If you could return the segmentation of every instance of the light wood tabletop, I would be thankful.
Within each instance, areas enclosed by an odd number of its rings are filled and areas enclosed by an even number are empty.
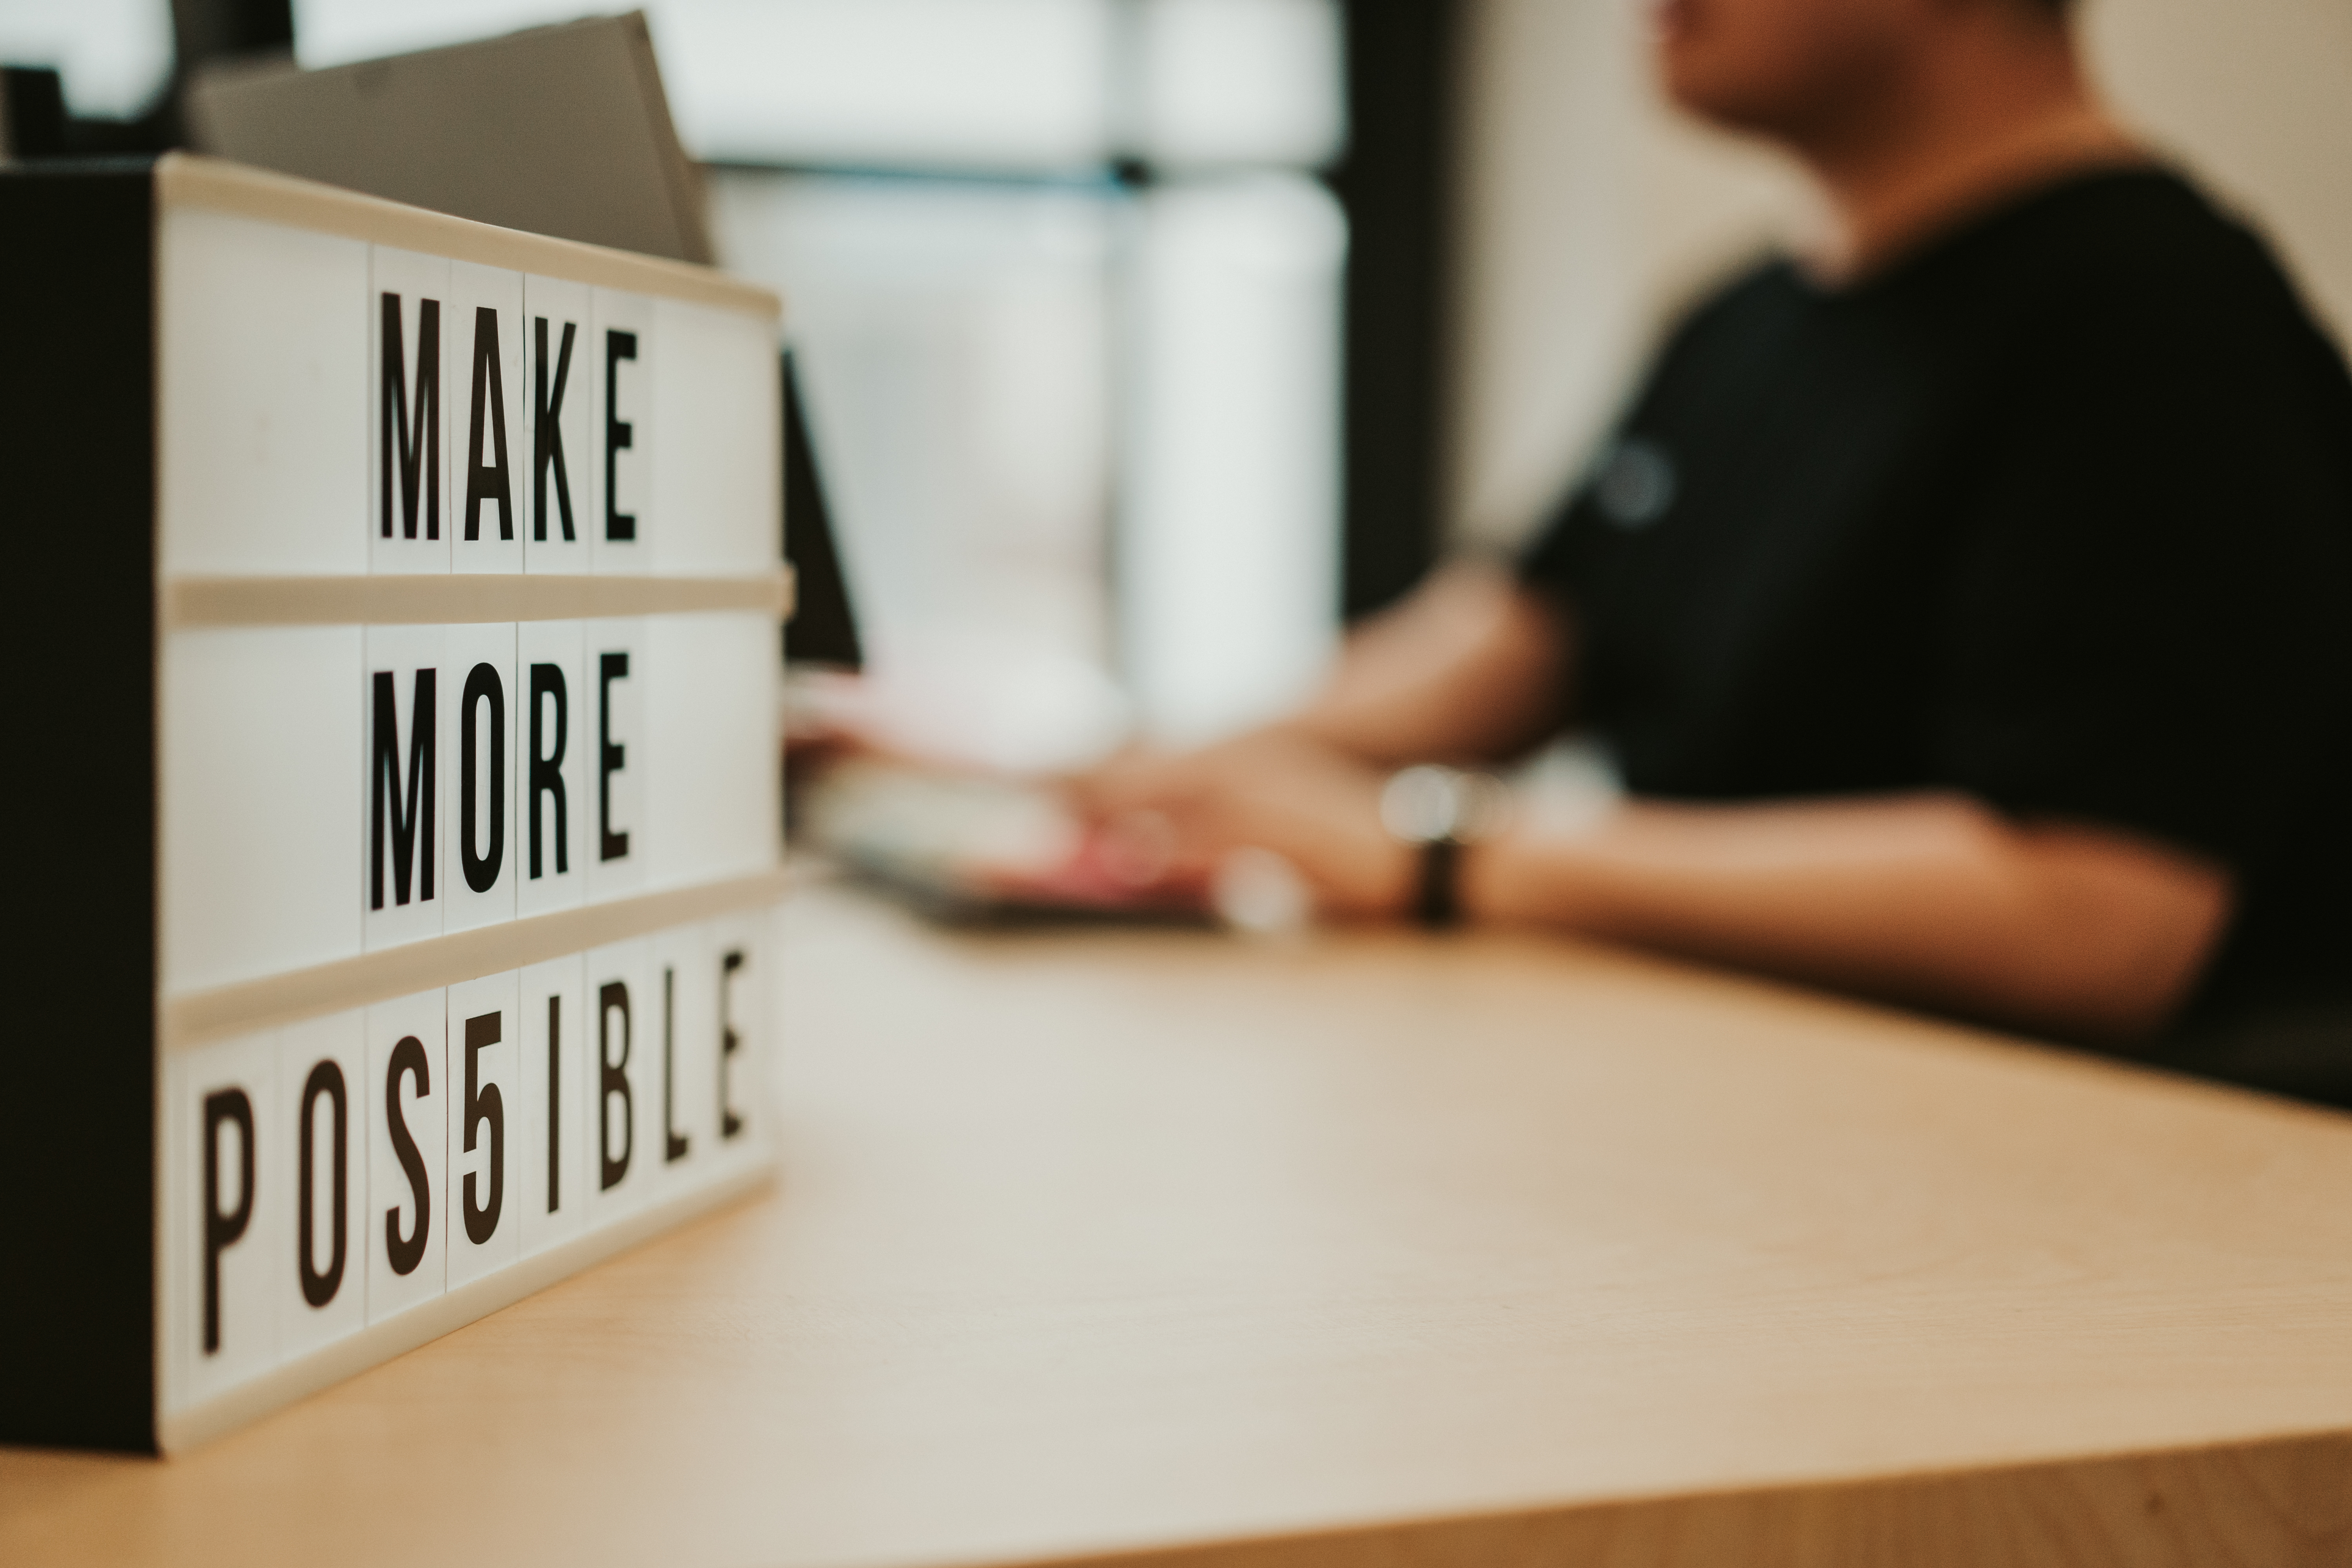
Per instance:
[[[2147,1075],[1857,1006],[1536,937],[1359,934],[1262,945],[1186,932],[944,935],[847,893],[817,889],[789,903],[778,1091],[784,1162],[776,1187],[174,1461],[0,1449],[0,1563],[923,1565],[1145,1560],[1171,1565],[2301,1563],[2352,1562],[2352,1119]]]

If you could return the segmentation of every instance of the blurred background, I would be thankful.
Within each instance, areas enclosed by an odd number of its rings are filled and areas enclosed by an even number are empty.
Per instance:
[[[1279,710],[1312,684],[1347,620],[1390,602],[1448,550],[1508,548],[1542,518],[1665,321],[1706,279],[1817,221],[1804,181],[1778,159],[1679,121],[1650,88],[1633,0],[652,0],[645,6],[679,135],[701,164],[720,263],[782,289],[865,645],[877,721],[928,753],[1014,770],[1073,765],[1135,731],[1178,742],[1209,739]],[[2088,0],[2084,20],[2100,75],[2123,110],[2273,237],[2338,338],[2352,322],[2352,215],[2337,151],[2352,145],[2352,7],[2338,0]],[[577,17],[579,0],[0,0],[0,120],[16,155],[167,146],[179,137],[174,84],[194,61],[289,48],[303,66],[329,66]]]

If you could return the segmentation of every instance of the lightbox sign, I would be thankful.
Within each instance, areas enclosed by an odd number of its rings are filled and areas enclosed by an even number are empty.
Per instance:
[[[142,244],[151,395],[121,450],[151,472],[144,601],[71,606],[70,637],[96,639],[111,622],[144,652],[146,704],[90,710],[101,742],[145,758],[148,880],[119,901],[125,949],[147,953],[145,1037],[86,1041],[107,1118],[152,1184],[148,1226],[94,1219],[84,1237],[95,1277],[148,1289],[148,1443],[181,1447],[471,1320],[760,1179],[771,1162],[763,1100],[770,912],[781,891],[778,704],[782,430],[772,294],[704,269],[500,230],[177,154],[145,170],[0,186],[14,215],[91,203],[89,232],[58,237],[59,250],[102,247],[110,222]],[[36,1441],[141,1441],[34,1391],[0,1436]]]

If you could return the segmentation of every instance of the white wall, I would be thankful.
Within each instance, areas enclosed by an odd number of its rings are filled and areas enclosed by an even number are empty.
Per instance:
[[[1700,129],[1664,108],[1650,84],[1633,0],[1478,0],[1465,56],[1464,250],[1458,286],[1452,522],[1464,544],[1507,543],[1534,524],[1613,411],[1656,334],[1695,289],[1764,246],[1790,241],[1821,220],[1818,201],[1800,172],[1775,153]],[[2352,148],[2352,5],[2329,0],[2090,0],[2083,23],[2096,73],[2123,113],[2272,235],[2325,321],[2352,338],[2352,198],[2342,154]]]

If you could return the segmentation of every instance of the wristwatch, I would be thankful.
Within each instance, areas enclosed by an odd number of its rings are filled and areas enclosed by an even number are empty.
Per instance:
[[[1381,793],[1381,814],[1384,827],[1396,840],[1421,851],[1421,876],[1414,913],[1419,924],[1434,929],[1453,926],[1460,921],[1459,861],[1461,848],[1498,832],[1508,804],[1508,787],[1493,775],[1435,764],[1420,764],[1404,768],[1389,778]]]

